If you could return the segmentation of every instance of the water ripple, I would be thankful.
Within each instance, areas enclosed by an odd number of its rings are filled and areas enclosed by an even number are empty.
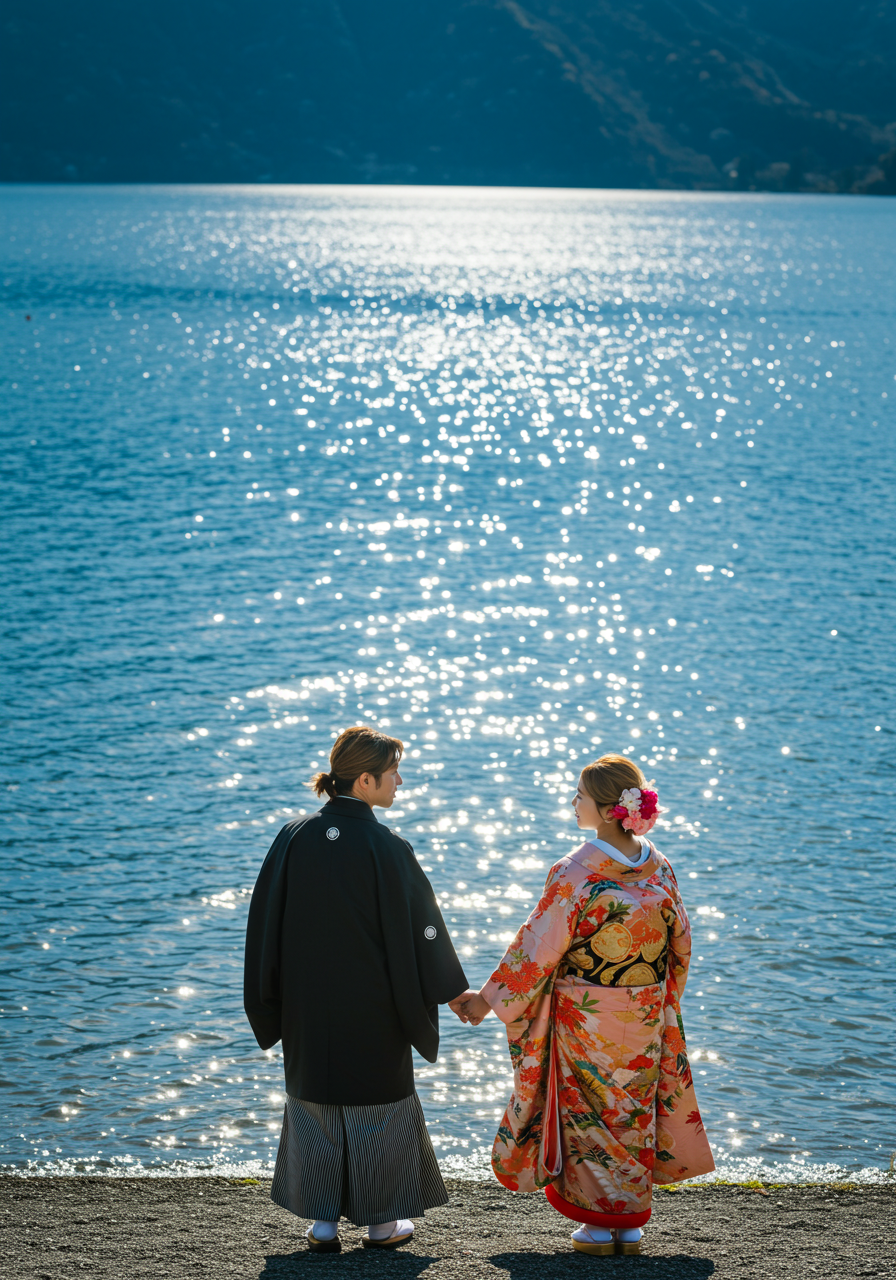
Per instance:
[[[1,1160],[27,1171],[265,1170],[276,1144],[284,1099],[279,1055],[256,1050],[240,1008],[241,947],[249,890],[278,825],[312,805],[304,783],[346,721],[374,722],[405,738],[405,787],[391,818],[421,854],[472,979],[482,980],[538,894],[547,867],[577,842],[568,802],[581,763],[614,748],[639,758],[669,808],[656,833],[675,866],[694,920],[696,953],[685,1013],[704,1113],[721,1168],[751,1176],[802,1177],[888,1166],[883,1117],[894,1104],[885,1051],[894,1031],[887,959],[891,857],[882,819],[892,785],[893,267],[887,202],[808,198],[400,189],[8,189],[0,194],[5,476],[3,755],[4,974]],[[504,1034],[490,1021],[476,1031],[447,1024],[439,1064],[419,1064],[418,1083],[438,1151],[452,1171],[477,1171],[510,1087]]]

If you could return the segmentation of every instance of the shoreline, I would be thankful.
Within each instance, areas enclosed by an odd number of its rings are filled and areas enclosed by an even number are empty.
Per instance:
[[[274,1166],[266,1167],[263,1171],[253,1170],[185,1167],[180,1169],[170,1164],[137,1167],[119,1166],[98,1169],[88,1168],[60,1171],[45,1164],[32,1167],[0,1165],[0,1185],[14,1181],[42,1183],[119,1182],[169,1181],[173,1184],[219,1182],[231,1185],[271,1185]],[[822,1178],[789,1178],[781,1181],[771,1177],[717,1177],[713,1174],[679,1183],[654,1187],[654,1196],[686,1190],[694,1192],[720,1187],[755,1191],[783,1189],[845,1191],[863,1191],[871,1189],[890,1189],[896,1192],[896,1168],[892,1172],[870,1167],[851,1177],[845,1170],[843,1176]],[[469,1184],[484,1187],[494,1185],[493,1178],[441,1169],[444,1183]]]
[[[0,1178],[9,1177],[32,1179],[72,1178],[145,1179],[222,1179],[228,1181],[252,1179],[271,1182],[275,1166],[274,1160],[212,1158],[205,1161],[174,1157],[145,1163],[138,1158],[85,1156],[0,1163]],[[896,1186],[896,1157],[894,1153],[889,1168],[881,1165],[844,1166],[833,1161],[790,1160],[771,1163],[762,1158],[744,1157],[722,1160],[712,1172],[690,1180],[685,1184],[690,1188],[709,1186],[889,1187]],[[474,1154],[460,1157],[454,1154],[437,1159],[444,1180],[485,1184],[493,1182],[489,1148],[484,1147]]]
[[[553,1211],[542,1194],[513,1194],[494,1182],[445,1179],[451,1203],[417,1220],[414,1240],[396,1252],[376,1253],[360,1248],[361,1229],[343,1223],[341,1255],[309,1254],[303,1236],[307,1224],[271,1202],[269,1178],[30,1176],[0,1174],[0,1269],[7,1280],[66,1280],[77,1274],[126,1280],[173,1280],[200,1275],[257,1280],[309,1275],[322,1269],[436,1280],[507,1277],[511,1280],[557,1280],[582,1274],[582,1267],[612,1267],[614,1277],[641,1275],[672,1278],[767,1277],[801,1280],[816,1273],[828,1280],[849,1280],[885,1274],[896,1251],[896,1184],[827,1183],[791,1184],[708,1183],[657,1188],[640,1258],[592,1259],[573,1251],[568,1238],[574,1225]]]

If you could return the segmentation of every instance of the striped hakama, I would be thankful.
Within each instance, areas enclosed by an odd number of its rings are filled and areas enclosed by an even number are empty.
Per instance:
[[[421,1217],[425,1211],[449,1202],[416,1092],[400,1101],[377,1105],[343,1105],[307,1102],[288,1096],[271,1192],[272,1200],[303,1219],[337,1222],[342,1216],[358,1226],[375,1225],[399,1219]]]

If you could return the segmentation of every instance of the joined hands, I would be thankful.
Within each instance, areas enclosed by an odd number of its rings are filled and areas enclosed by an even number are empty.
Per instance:
[[[449,1007],[462,1022],[478,1026],[491,1011],[490,1006],[480,994],[472,990],[468,990],[449,1002]]]

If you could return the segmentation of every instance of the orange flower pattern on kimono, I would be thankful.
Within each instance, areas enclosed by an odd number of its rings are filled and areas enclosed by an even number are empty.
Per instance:
[[[600,1215],[649,1215],[653,1183],[670,1183],[708,1172],[715,1168],[695,1097],[680,1008],[690,957],[690,926],[669,862],[654,847],[643,866],[630,868],[588,843],[550,870],[542,897],[482,992],[507,1029],[515,1087],[494,1143],[492,1161],[497,1178],[513,1191],[532,1191],[549,1186],[571,1206]]]

